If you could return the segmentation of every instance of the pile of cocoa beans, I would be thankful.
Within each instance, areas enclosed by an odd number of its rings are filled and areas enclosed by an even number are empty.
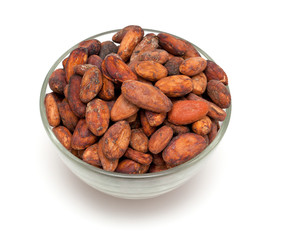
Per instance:
[[[101,42],[96,39],[82,41],[62,62],[63,67],[55,70],[49,78],[49,86],[52,91],[46,94],[45,101],[46,115],[53,132],[62,145],[73,154],[87,163],[107,171],[131,174],[141,174],[162,171],[174,167],[192,159],[206,148],[214,139],[220,127],[219,121],[224,121],[226,114],[224,109],[229,107],[231,102],[227,75],[219,65],[202,57],[191,43],[166,33],[155,34],[151,33],[144,35],[144,30],[139,26],[131,25],[124,28],[113,35],[112,40]]]

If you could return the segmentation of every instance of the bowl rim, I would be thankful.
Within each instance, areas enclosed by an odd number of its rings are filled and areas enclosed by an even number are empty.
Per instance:
[[[58,140],[53,133],[52,128],[49,124],[47,119],[44,102],[46,91],[48,86],[49,78],[52,73],[69,53],[76,48],[81,41],[80,41],[61,55],[51,67],[46,75],[43,83],[41,89],[39,103],[41,119],[44,127],[49,137],[58,150],[62,153],[69,159],[75,162],[98,174],[106,175],[112,177],[134,179],[138,179],[153,178],[165,176],[184,170],[195,164],[205,157],[208,154],[216,147],[223,137],[228,127],[230,120],[231,114],[232,104],[226,110],[227,115],[225,119],[221,124],[221,126],[214,140],[199,154],[190,160],[175,167],[162,171],[153,173],[135,174],[127,174],[115,172],[109,172],[91,165],[78,158],[65,148],[63,146]],[[100,37],[108,34],[115,33],[122,29],[115,29],[96,34],[83,40],[84,41]],[[189,41],[204,57],[209,60],[214,61],[209,55],[200,48],[194,44]],[[144,32],[159,33],[167,33],[167,32],[158,30],[143,28]],[[168,33],[175,37],[187,41],[187,40],[175,35]],[[230,92],[229,86],[227,87]]]

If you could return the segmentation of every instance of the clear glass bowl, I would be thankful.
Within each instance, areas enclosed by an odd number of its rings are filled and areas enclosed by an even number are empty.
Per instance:
[[[72,154],[62,146],[53,133],[51,128],[48,123],[45,110],[44,101],[45,94],[51,91],[48,85],[49,77],[56,68],[62,68],[62,60],[68,56],[70,52],[78,46],[78,43],[68,50],[53,64],[46,76],[42,86],[40,97],[40,111],[43,124],[48,136],[56,147],[59,155],[62,160],[71,171],[83,181],[92,187],[102,192],[116,197],[128,199],[143,199],[155,197],[175,189],[185,183],[199,171],[205,163],[208,155],[218,144],[220,142],[226,131],[230,120],[231,112],[231,105],[227,110],[226,108],[227,115],[226,119],[221,123],[221,127],[216,137],[212,143],[208,145],[206,149],[194,158],[185,163],[165,171],[155,173],[137,174],[125,174],[113,172],[109,172],[86,163]],[[97,39],[101,41],[111,40],[112,35],[120,29],[116,29],[95,35],[86,39]],[[202,56],[209,60],[213,60],[211,57],[198,47],[193,44],[195,48],[199,51]],[[145,33],[151,32],[157,34],[164,31],[148,29],[144,29]]]

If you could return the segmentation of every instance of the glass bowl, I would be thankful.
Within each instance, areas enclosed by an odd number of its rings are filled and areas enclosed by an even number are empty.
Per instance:
[[[220,130],[214,140],[207,146],[205,150],[195,157],[187,162],[175,167],[161,172],[140,174],[125,174],[113,172],[109,172],[86,163],[72,154],[62,146],[53,133],[52,128],[48,123],[45,110],[44,102],[45,94],[51,91],[48,85],[49,77],[56,68],[62,68],[62,60],[68,56],[70,52],[78,46],[78,43],[64,53],[52,66],[46,76],[42,86],[40,97],[40,111],[43,124],[47,134],[58,151],[59,156],[68,168],[78,177],[87,184],[95,189],[112,196],[127,199],[144,199],[158,196],[177,188],[190,179],[201,169],[206,162],[207,156],[218,144],[220,142],[226,131],[230,120],[231,112],[231,105],[226,111],[227,115],[225,120],[221,124]],[[117,29],[98,34],[84,40],[97,39],[101,41],[111,40],[113,34],[121,29]],[[194,44],[193,45],[203,57],[209,60],[213,60],[210,56]],[[145,33],[151,32],[157,34],[165,31],[161,31],[149,29],[144,29]]]

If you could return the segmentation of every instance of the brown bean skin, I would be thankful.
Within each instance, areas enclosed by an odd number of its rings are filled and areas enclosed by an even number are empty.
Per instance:
[[[192,124],[192,129],[194,133],[195,131],[195,133],[203,136],[208,134],[211,130],[212,123],[211,119],[207,116],[205,116],[205,117],[197,121]]]
[[[132,148],[128,148],[124,155],[127,158],[135,161],[143,165],[147,165],[151,164],[152,160],[153,159],[151,154],[140,152],[133,149]]]
[[[100,56],[96,55],[92,55],[88,57],[87,63],[98,67],[101,72],[101,65],[103,60]]]
[[[138,111],[137,114],[136,118],[134,122],[129,122],[131,129],[136,129],[141,128],[141,126],[140,115]]]
[[[152,164],[159,166],[167,165],[166,164],[164,160],[163,161],[162,155],[161,153],[157,154],[153,154],[153,159]]]
[[[139,55],[138,60],[141,61],[152,61],[157,62],[161,64],[163,64],[167,62],[169,58],[169,55],[167,51],[160,49],[154,49],[154,50],[143,52],[143,53]]]
[[[111,112],[111,110],[115,102],[115,100],[111,100],[113,101],[105,101],[108,107],[110,112]]]
[[[149,141],[149,151],[152,153],[157,154],[161,152],[167,145],[170,141],[173,136],[173,131],[171,127],[167,126],[162,126],[162,127],[157,130],[157,131],[153,133]]]
[[[209,106],[209,109],[207,115],[215,120],[222,121],[226,118],[226,114],[227,115],[225,111],[215,104],[203,98],[192,93],[190,93],[187,97],[188,100],[193,100],[206,102]]]
[[[78,158],[82,160],[82,156],[85,150],[83,149],[84,150],[79,150],[71,149],[70,152]]]
[[[157,35],[159,39],[159,45],[164,49],[170,53],[177,56],[183,56],[185,53],[187,49],[186,43],[182,40],[171,35],[167,33],[160,33]]]
[[[164,125],[171,127],[173,130],[174,135],[177,135],[186,133],[190,132],[190,128],[189,130],[188,126],[184,126],[172,124],[173,123],[168,122],[168,120],[165,120],[164,123]]]
[[[133,61],[128,64],[128,65],[132,71],[133,72],[136,74],[137,78],[138,81],[143,82],[148,84],[153,85],[152,82],[143,78],[136,73],[135,66],[141,62],[142,61],[136,60]]]
[[[125,119],[129,124],[135,122],[138,116],[138,112],[136,112],[136,113],[129,117]]]
[[[79,64],[78,66],[77,64],[74,68],[75,75],[76,74],[77,74],[81,76],[83,76],[87,70],[94,67],[94,65],[90,64]]]
[[[176,136],[178,137],[174,137],[162,153],[163,160],[170,166],[176,166],[185,162],[189,161],[205,149],[206,145],[206,143],[205,139],[201,136],[194,133],[185,133],[187,134],[183,134]]]
[[[192,92],[195,94],[200,95],[204,93],[206,89],[207,83],[207,79],[204,73],[202,72],[196,75],[191,78],[193,84],[193,88]]]
[[[120,173],[131,174],[140,174],[141,172],[141,165],[138,163],[134,161],[129,159],[125,159],[125,160],[120,161],[116,169],[116,172]]]
[[[149,167],[149,172],[152,173],[160,172],[168,169],[169,168],[165,165],[159,165],[151,164],[150,169]]]
[[[173,57],[167,61],[164,65],[167,69],[168,71],[168,76],[174,75],[178,75],[180,74],[179,69],[180,66],[184,60],[182,57]]]
[[[150,165],[142,165],[141,163],[140,168],[140,172],[138,173],[142,174],[147,173],[150,167]]]
[[[117,99],[114,104],[111,110],[111,120],[113,121],[117,121],[121,120],[126,119],[138,112],[139,108],[133,104],[131,103],[121,94]]]
[[[111,41],[106,41],[101,43],[101,47],[100,49],[99,56],[102,60],[103,59],[109,54],[112,53],[117,53],[118,49],[118,48],[115,43],[114,43]]]
[[[166,112],[160,113],[158,113],[146,110],[145,113],[145,115],[148,121],[149,125],[153,127],[161,125],[164,121],[167,115],[167,113]]]
[[[74,75],[74,67],[77,65],[81,64],[85,64],[87,61],[88,56],[88,52],[86,48],[80,47],[82,48],[77,48],[75,49],[71,52],[69,57],[66,63],[65,71],[66,73],[66,78],[67,84],[69,81],[71,76]]]
[[[68,92],[69,84],[67,84],[64,89],[64,95],[66,99],[68,99],[67,94],[68,96]]]
[[[58,127],[54,127],[52,130],[56,137],[60,142],[66,149],[71,150],[71,143],[72,135],[68,129],[66,127],[62,126],[56,126]]]
[[[102,142],[103,136],[98,143],[98,154],[102,167],[105,171],[109,171],[114,172],[118,165],[119,161],[118,157],[117,159],[109,159],[105,156],[103,152]]]
[[[129,25],[127,26],[122,29],[121,29],[116,33],[112,36],[112,40],[117,43],[121,43],[121,42],[126,34],[127,34],[128,31],[133,30],[137,31],[141,29],[139,28],[143,29],[140,26],[136,25]]]
[[[66,98],[62,101],[63,102],[58,103],[58,108],[63,125],[68,128],[71,132],[73,132],[78,121],[78,117],[73,113]]]
[[[193,57],[199,57],[201,56],[194,46],[190,43],[189,42],[184,40],[184,41],[186,45],[186,49],[184,54],[183,57],[185,59]]]
[[[91,132],[88,128],[85,119],[80,119],[77,124],[72,137],[71,143],[71,147],[76,150],[80,150],[85,149],[90,146],[96,142],[98,138],[94,135]]]
[[[117,159],[121,158],[126,151],[130,142],[131,130],[129,125],[128,122],[123,120],[115,123],[107,130],[102,139],[102,149],[105,156],[109,159]]]
[[[101,46],[101,42],[99,40],[95,39],[89,39],[91,40],[86,40],[79,43],[79,47],[83,47],[87,49],[88,51],[88,56],[95,54],[99,54]]]
[[[194,122],[204,117],[207,113],[209,108],[207,103],[198,101],[188,100],[181,100],[176,102],[175,102],[172,109],[168,114],[168,121],[174,124],[179,125],[186,125]]]
[[[159,80],[155,83],[155,87],[159,88],[161,91],[169,97],[179,97],[184,96],[189,93],[193,90],[193,85],[191,80],[190,77],[183,75],[173,75],[175,76],[171,76],[163,78]]]
[[[49,93],[45,95],[44,103],[46,111],[46,115],[48,122],[50,126],[55,127],[59,126],[61,120],[58,107],[58,103],[57,98],[55,94],[56,93]]]
[[[80,85],[82,80],[81,76],[77,75],[72,75],[74,76],[71,76],[68,86],[67,95],[67,99],[71,109],[76,116],[80,118],[82,118],[85,116],[86,106],[81,100],[80,97]]]
[[[130,146],[135,150],[141,152],[146,153],[148,150],[148,138],[145,134],[142,129],[132,129],[131,132]]]
[[[101,161],[100,161],[98,153],[98,143],[94,144],[85,149],[84,153],[83,151],[82,160],[84,161],[91,165],[92,165],[96,167],[102,167]]]
[[[66,77],[65,70],[63,69],[56,69],[51,75],[49,79],[49,86],[53,92],[55,92],[59,94],[63,95],[64,89],[67,83],[66,82]]]
[[[213,119],[211,126],[211,130],[208,135],[209,143],[210,143],[214,140],[217,135],[219,129],[218,124],[218,122],[214,120]]]
[[[103,77],[104,77],[111,81],[115,83],[118,81],[114,79],[113,79],[107,70],[106,66],[105,61],[102,61],[101,68],[102,72],[101,70]]]
[[[80,87],[80,98],[83,103],[87,103],[89,102],[96,97],[100,90],[101,90],[103,82],[102,79],[102,75],[98,67],[94,66],[93,67],[87,70],[83,75]]]
[[[161,64],[153,61],[141,61],[135,65],[135,70],[138,75],[147,80],[152,81],[156,81],[167,76],[168,72],[166,68]],[[134,80],[133,78],[132,80]]]
[[[207,93],[208,95],[215,104],[222,108],[227,108],[230,106],[231,102],[231,96],[229,91],[227,87],[221,82],[217,80],[210,80],[207,85]]]
[[[130,58],[130,62],[132,62],[138,59],[139,55],[140,55],[144,52],[149,51],[151,51],[158,48],[159,44],[158,43],[158,38],[155,34],[151,33],[149,34],[147,34],[142,40],[135,48]]]
[[[183,74],[189,76],[194,76],[198,74],[203,71],[206,67],[207,66],[207,62],[204,58],[200,57],[192,57],[194,58],[189,58],[185,60],[184,61],[181,65],[180,64],[179,71]]]
[[[208,82],[210,80],[218,80],[222,82],[223,84],[228,85],[228,78],[226,74],[222,68],[214,62],[209,60],[207,60],[207,66],[205,70],[205,73],[207,77]]]
[[[110,113],[109,109],[107,105],[103,100],[96,98],[87,104],[86,112],[86,116],[85,117],[87,125],[90,131],[96,136],[100,136],[104,134],[107,130],[109,125],[110,117]]]
[[[137,27],[131,29],[125,33],[124,37],[122,39],[117,53],[123,60],[123,61],[127,62],[127,61],[130,57],[138,43],[141,41],[144,35],[144,32],[142,28],[138,26],[135,26]]]
[[[114,83],[107,79],[106,77],[102,76],[102,83],[103,81],[102,87],[99,93],[98,92],[98,97],[104,100],[108,101],[114,99],[115,95],[115,88]]]
[[[210,143],[209,139],[208,134],[206,135],[201,135],[203,136],[205,140],[207,145],[211,144]]]
[[[117,56],[112,54],[107,56],[106,57],[104,61],[106,69],[111,78],[117,81],[123,82],[127,80],[137,80],[137,77],[135,73],[131,71],[131,70],[127,64]]]
[[[172,104],[171,100],[157,88],[148,84],[137,81],[128,80],[123,83],[121,89],[123,96],[129,101],[135,105],[141,108],[155,112],[167,112],[171,110]]]
[[[140,111],[140,120],[142,127],[143,131],[147,137],[148,137],[156,131],[156,127],[151,126],[148,121],[147,116],[146,118],[145,113],[142,109],[142,111]]]
[[[140,78],[143,79],[139,76],[138,76],[135,70],[135,66],[142,61],[136,60],[133,61],[129,62],[128,65],[131,70],[131,71],[135,73],[138,79]]]

